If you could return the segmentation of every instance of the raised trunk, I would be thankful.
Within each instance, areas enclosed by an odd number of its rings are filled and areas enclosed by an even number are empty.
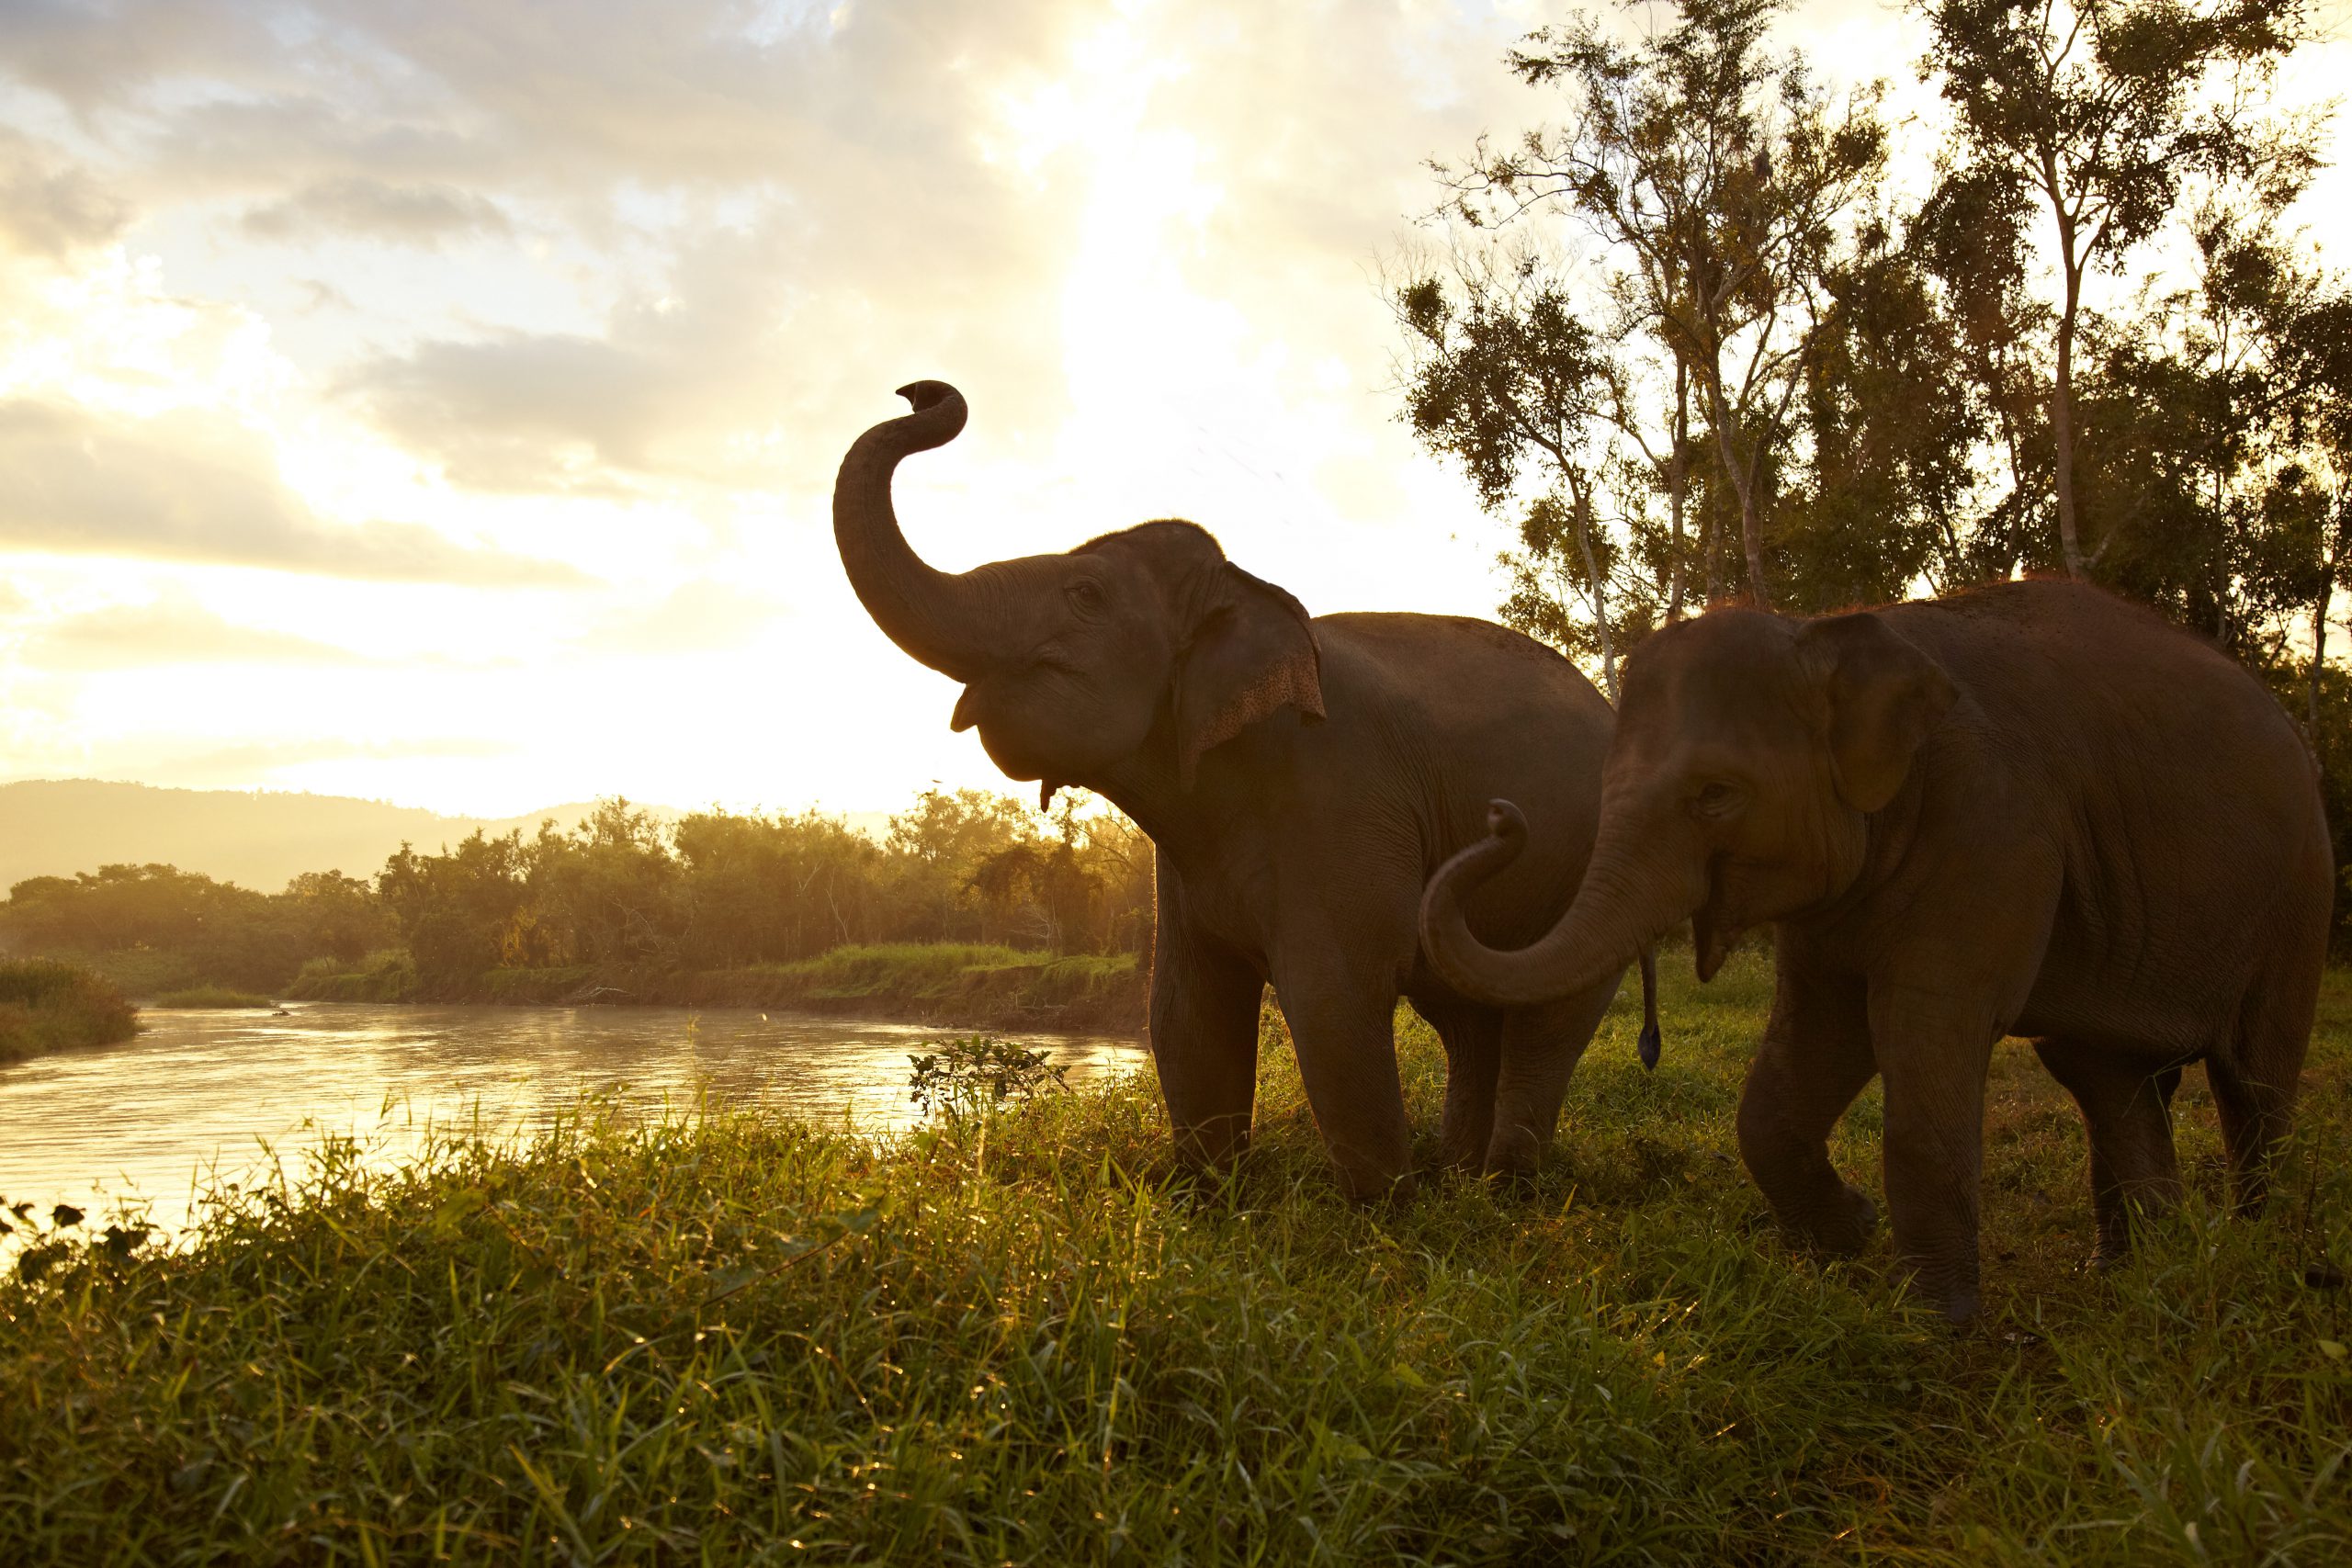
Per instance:
[[[924,380],[899,389],[914,412],[869,428],[854,442],[840,468],[832,495],[836,546],[853,589],[879,628],[909,656],[957,680],[970,681],[989,657],[998,615],[985,578],[989,566],[958,576],[930,568],[909,546],[899,525],[891,498],[891,476],[903,457],[946,444],[963,429],[968,411],[961,394],[944,382]]]
[[[1492,1005],[1521,1006],[1547,1002],[1589,989],[1622,973],[1651,942],[1699,907],[1707,893],[1702,862],[1683,869],[1668,845],[1611,826],[1606,819],[1575,901],[1553,930],[1526,948],[1505,951],[1487,947],[1469,931],[1463,907],[1470,894],[1517,859],[1525,842],[1525,820],[1510,802],[1496,801],[1489,807],[1490,838],[1457,854],[1437,872],[1426,890],[1420,915],[1422,943],[1438,975],[1464,996]]]

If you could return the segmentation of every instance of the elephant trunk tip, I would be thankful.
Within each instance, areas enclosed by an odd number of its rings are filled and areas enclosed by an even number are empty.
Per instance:
[[[1460,989],[1474,987],[1477,982],[1464,960],[1480,946],[1468,929],[1464,905],[1469,895],[1518,861],[1525,847],[1528,829],[1522,812],[1510,800],[1495,799],[1487,803],[1488,837],[1462,850],[1438,870],[1426,886],[1420,912],[1420,931],[1425,951],[1442,977]]]
[[[913,412],[923,412],[952,400],[958,404],[963,404],[962,395],[954,386],[942,380],[926,378],[909,383],[898,389],[896,394],[908,401]]]

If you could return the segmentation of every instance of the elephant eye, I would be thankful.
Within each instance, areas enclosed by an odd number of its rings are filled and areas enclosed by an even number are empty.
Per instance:
[[[1737,786],[1724,781],[1712,781],[1707,784],[1691,798],[1690,808],[1694,815],[1703,818],[1719,818],[1730,815],[1744,802],[1744,793]]]
[[[1100,586],[1091,580],[1081,579],[1069,584],[1066,591],[1067,596],[1073,607],[1081,615],[1091,616],[1100,614],[1103,606],[1103,596]]]

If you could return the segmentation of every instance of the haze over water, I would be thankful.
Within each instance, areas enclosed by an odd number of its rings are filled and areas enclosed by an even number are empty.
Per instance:
[[[428,1126],[481,1126],[504,1137],[523,1134],[579,1106],[582,1094],[608,1094],[632,1108],[692,1110],[699,1098],[769,1106],[819,1122],[887,1132],[917,1120],[908,1097],[909,1055],[951,1031],[929,1026],[726,1010],[512,1008],[447,1005],[296,1004],[286,1017],[261,1010],[144,1010],[144,1033],[119,1046],[56,1053],[0,1069],[0,1198],[80,1206],[96,1222],[124,1199],[143,1201],[149,1222],[175,1233],[186,1225],[200,1179],[250,1182],[267,1172],[272,1150],[289,1163],[329,1134],[358,1136],[371,1164],[390,1165],[423,1144]],[[1004,1036],[1046,1052],[1074,1085],[1142,1066],[1146,1053],[1130,1039],[1062,1035]]]

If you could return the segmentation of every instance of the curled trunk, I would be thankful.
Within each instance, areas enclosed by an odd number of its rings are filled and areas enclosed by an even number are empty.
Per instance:
[[[832,495],[836,545],[853,589],[879,628],[914,660],[959,680],[971,680],[989,658],[1003,607],[989,577],[1002,569],[991,564],[960,575],[935,570],[911,549],[899,528],[891,497],[891,477],[902,457],[954,440],[967,420],[967,405],[956,389],[944,382],[925,379],[899,389],[913,412],[869,428],[853,445],[841,466]]]
[[[1621,974],[1650,943],[1699,906],[1706,895],[1703,864],[1684,871],[1666,845],[1637,852],[1629,834],[1605,821],[1577,897],[1554,929],[1522,950],[1488,949],[1470,931],[1463,907],[1471,894],[1518,859],[1525,842],[1525,820],[1513,804],[1498,800],[1490,805],[1488,839],[1458,853],[1436,873],[1425,893],[1419,919],[1422,941],[1433,968],[1461,994],[1491,1005],[1520,1006],[1548,1002],[1591,988]]]

